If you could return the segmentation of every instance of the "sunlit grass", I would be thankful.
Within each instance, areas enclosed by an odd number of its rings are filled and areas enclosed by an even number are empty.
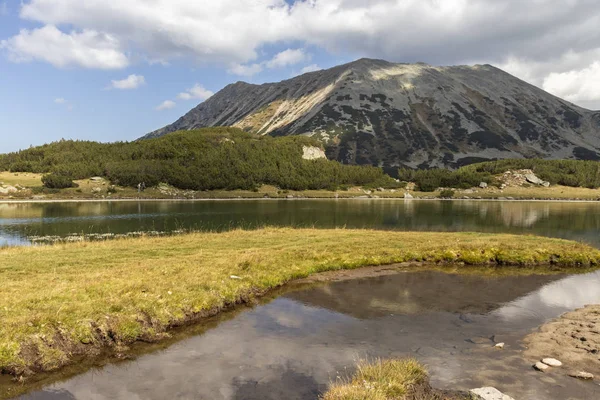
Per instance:
[[[565,240],[525,236],[465,233],[392,232],[365,230],[268,229],[253,231],[234,231],[223,233],[197,233],[173,237],[145,238],[22,248],[0,248],[0,370],[15,373],[58,368],[78,354],[86,354],[91,349],[109,346],[123,346],[137,340],[158,340],[172,327],[253,297],[287,282],[319,272],[409,261],[479,264],[494,266],[515,265],[541,271],[562,269],[569,270],[600,265],[600,251],[585,245]]]

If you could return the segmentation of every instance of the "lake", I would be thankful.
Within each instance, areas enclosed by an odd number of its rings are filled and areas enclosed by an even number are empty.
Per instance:
[[[324,228],[340,227],[397,230],[458,231],[523,233],[557,237],[581,241],[600,247],[600,202],[570,202],[430,201],[367,199],[339,200],[252,200],[179,202],[175,201],[48,203],[0,203],[0,246],[30,244],[32,236],[67,236],[73,234],[112,233],[117,234],[142,231],[162,231],[187,230],[220,231],[237,228],[254,228],[264,226],[317,227]]]

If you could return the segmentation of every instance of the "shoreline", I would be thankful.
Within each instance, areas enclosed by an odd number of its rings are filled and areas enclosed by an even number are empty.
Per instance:
[[[588,199],[531,199],[525,198],[519,199],[515,198],[511,199],[499,198],[483,198],[479,199],[473,198],[468,199],[460,198],[454,198],[450,199],[442,198],[420,198],[416,197],[411,199],[400,197],[349,197],[296,197],[292,198],[262,197],[220,198],[201,198],[197,199],[181,198],[126,198],[104,199],[29,199],[25,200],[19,199],[4,199],[0,198],[0,204],[42,204],[65,203],[100,203],[123,202],[190,202],[229,201],[309,201],[339,200],[372,201],[404,201],[408,202],[417,201],[471,202],[537,202],[568,203],[600,203],[600,199],[596,200]]]

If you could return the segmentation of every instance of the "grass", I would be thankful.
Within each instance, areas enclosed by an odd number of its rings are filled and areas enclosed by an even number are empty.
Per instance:
[[[347,382],[338,382],[332,385],[326,394],[320,400],[416,400],[469,399],[469,395],[445,395],[438,393],[429,386],[429,378],[426,370],[419,362],[413,359],[403,360],[377,360],[373,362],[359,361],[355,375]]]
[[[122,187],[116,187],[116,192],[109,193],[110,181],[94,182],[88,179],[75,181],[79,187],[59,190],[45,190],[41,193],[25,190],[5,196],[18,200],[27,200],[38,194],[49,200],[71,199],[75,200],[92,199],[136,199],[140,197],[146,199],[237,199],[286,198],[290,196],[297,198],[356,198],[360,197],[381,198],[404,198],[405,189],[387,190],[383,192],[364,190],[358,187],[338,191],[318,190],[294,191],[283,191],[274,186],[264,185],[257,191],[239,190],[227,191],[223,190],[213,191],[187,191],[170,188],[168,192],[162,192],[157,188],[149,188],[140,195],[136,188]],[[474,192],[456,190],[454,197],[459,199],[463,197],[489,199],[506,198],[523,199],[600,200],[600,189],[593,189],[569,187],[554,185],[548,188],[535,186],[521,187],[509,187],[503,190],[493,187],[485,189],[473,188]],[[0,182],[11,185],[17,185],[38,190],[42,190],[41,174],[0,172]],[[430,192],[410,191],[415,198],[425,198],[432,199],[440,197],[440,191]]]
[[[240,230],[223,233],[197,233],[174,237],[129,239],[104,242],[75,243],[51,246],[0,249],[0,370],[13,375],[57,369],[79,355],[85,355],[103,348],[121,348],[136,341],[153,341],[163,338],[170,328],[214,314],[237,303],[245,302],[285,283],[320,272],[410,261],[522,266],[538,271],[585,268],[600,265],[600,251],[579,243],[556,239],[525,236],[461,233],[391,232],[363,230],[268,229],[253,231]]]
[[[26,173],[14,173],[6,171],[0,171],[0,182],[4,182],[2,183],[13,186],[16,185],[21,185],[25,187],[31,187],[42,186],[42,182],[41,180],[42,174]]]

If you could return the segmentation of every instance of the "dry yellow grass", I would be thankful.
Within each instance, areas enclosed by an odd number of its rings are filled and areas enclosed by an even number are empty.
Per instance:
[[[406,360],[377,360],[373,362],[360,361],[353,379],[348,382],[339,382],[331,386],[327,393],[323,396],[321,400],[402,400],[417,387],[426,384],[428,380],[427,372],[419,362],[412,359]]]
[[[585,245],[564,240],[524,236],[464,233],[391,232],[364,230],[273,229],[223,233],[200,233],[163,238],[146,238],[38,247],[0,249],[0,370],[18,374],[24,371],[52,370],[68,363],[73,356],[86,353],[92,348],[127,344],[140,339],[153,340],[160,338],[171,327],[244,300],[290,281],[324,271],[409,261],[460,262],[472,264],[515,265],[536,267],[552,265],[556,270],[600,265],[600,251]]]
[[[16,173],[5,171],[0,171],[0,182],[3,182],[5,184],[14,186],[15,185],[20,185],[26,187],[31,187],[42,186],[41,178],[43,174],[25,173]]]
[[[431,388],[429,384],[429,378],[426,370],[419,362],[413,359],[405,359],[401,360],[376,360],[372,362],[360,361],[357,366],[357,371],[350,380],[337,382],[330,387],[326,394],[322,396],[320,400],[460,400],[467,400],[471,398],[468,394],[452,393],[441,393]]]

